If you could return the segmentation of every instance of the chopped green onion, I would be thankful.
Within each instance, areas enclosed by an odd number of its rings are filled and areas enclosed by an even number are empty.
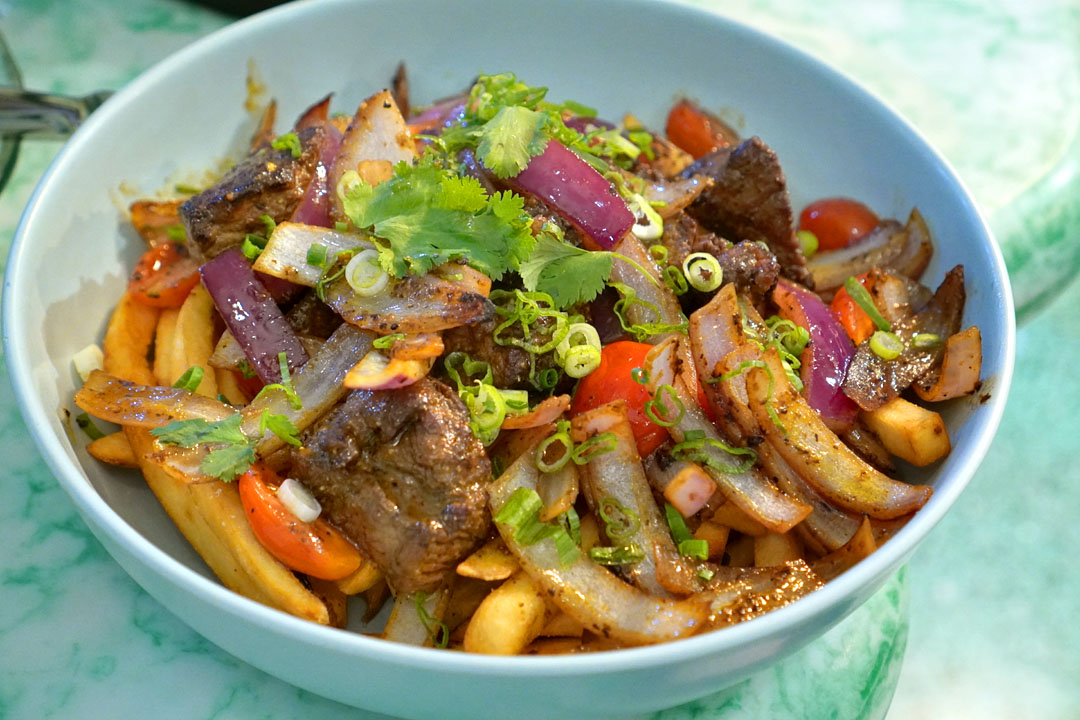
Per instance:
[[[893,333],[880,330],[874,332],[870,339],[869,344],[870,350],[875,354],[885,360],[892,360],[900,356],[904,350],[904,345],[898,336]]]
[[[493,384],[493,375],[491,367],[487,362],[480,360],[472,360],[469,355],[463,352],[457,351],[449,354],[444,360],[444,367],[448,375],[456,384],[459,392],[464,390],[475,391],[474,383]]]
[[[748,471],[757,461],[757,453],[749,448],[733,447],[715,439],[694,435],[686,433],[683,442],[676,444],[671,451],[673,457],[706,465],[716,471],[732,474],[738,474]],[[716,460],[711,453],[705,451],[705,447],[712,447],[734,456],[743,456],[747,458],[737,465],[729,465]]]
[[[277,224],[272,217],[266,214],[264,214],[257,217],[264,224],[265,230],[265,237],[269,238],[273,233],[276,228]]]
[[[174,388],[184,389],[190,392],[196,392],[204,376],[204,369],[199,366],[191,366],[183,373],[173,385]]]
[[[658,263],[662,265],[666,263],[668,258],[668,250],[664,245],[658,244],[654,244],[648,248],[649,255]]]
[[[293,408],[298,410],[302,409],[303,405],[301,400],[293,388],[287,360],[286,353],[283,351],[278,354],[279,367],[282,379],[281,383],[273,383],[265,385],[253,399],[252,402],[259,399],[273,389],[279,389],[283,392]]]
[[[589,549],[589,557],[596,563],[609,566],[631,565],[639,562],[644,559],[644,551],[635,542],[625,546],[615,547],[605,547],[599,546]]]
[[[105,435],[93,422],[87,413],[83,412],[75,417],[75,421],[78,427],[92,440],[97,440],[105,436]]]
[[[223,393],[217,393],[217,400],[222,403],[227,405],[231,405],[230,401]]]
[[[634,511],[622,505],[613,497],[607,496],[600,501],[597,508],[597,513],[605,524],[605,532],[609,539],[616,543],[626,541],[641,529],[640,519]]]
[[[918,349],[928,349],[936,347],[941,344],[941,339],[939,335],[932,333],[916,333],[912,338],[911,345]]]
[[[680,544],[693,538],[682,514],[670,503],[665,503],[664,510],[666,521],[671,532],[672,537],[676,544]]]
[[[659,308],[653,303],[637,297],[637,292],[631,287],[622,283],[614,282],[609,282],[609,285],[617,290],[621,297],[613,306],[613,311],[618,318],[623,329],[634,336],[637,340],[642,341],[654,335],[672,332],[686,333],[688,325],[686,320],[677,324],[657,323],[649,323],[629,324],[626,318],[626,310],[635,304],[643,305],[654,317],[660,317]],[[651,279],[652,275],[646,275]]]
[[[598,368],[601,361],[601,351],[589,345],[580,345],[570,348],[565,355],[563,369],[568,376],[575,379],[584,377]]]
[[[877,308],[870,294],[857,278],[853,277],[848,277],[844,282],[844,287],[850,297],[871,319],[880,330],[887,332],[891,330],[891,323],[883,317]]]
[[[302,147],[299,139],[296,133],[291,132],[282,135],[274,139],[271,143],[271,147],[276,150],[288,150],[291,154],[293,158],[299,158],[302,153]]]
[[[631,379],[636,383],[640,385],[647,385],[650,378],[648,371],[640,367],[636,367],[631,370]]]
[[[416,611],[435,647],[440,648],[447,648],[450,636],[449,628],[446,623],[432,616],[425,607],[429,595],[421,590],[413,594]]]
[[[819,247],[819,242],[817,237],[813,232],[806,230],[801,230],[796,233],[796,239],[799,241],[802,253],[807,258],[811,258],[817,251]]]
[[[167,238],[171,241],[181,243],[186,241],[186,232],[184,226],[181,224],[174,224],[166,227],[165,230]]]
[[[573,443],[568,430],[568,424],[564,421],[559,423],[557,431],[543,440],[538,446],[535,455],[535,465],[541,472],[550,473],[560,470],[570,461],[573,448]],[[545,460],[548,449],[557,442],[563,445],[563,451],[553,463]]]
[[[722,283],[723,277],[722,269],[716,257],[709,253],[697,252],[689,255],[685,258],[682,265],[683,271],[689,285],[701,292],[711,292],[719,288]]]
[[[505,400],[501,392],[492,385],[484,383],[478,383],[478,390],[475,394],[470,392],[460,393],[461,397],[470,413],[470,427],[477,438],[486,446],[490,446],[498,436],[502,424],[506,417],[507,411]]]
[[[557,517],[558,521],[564,528],[575,544],[580,547],[582,540],[580,525],[580,519],[575,509],[572,506]]]
[[[313,243],[308,249],[306,256],[306,264],[316,267],[325,267],[327,260],[327,246],[320,243]]]
[[[250,362],[246,358],[240,360],[237,364],[235,368],[241,375],[242,379],[252,379],[256,377],[256,374]]]
[[[192,195],[202,192],[200,188],[196,186],[184,183],[178,183],[174,186],[177,193]]]
[[[245,235],[241,247],[241,251],[248,260],[253,260],[257,259],[265,247],[267,240],[261,236],[249,233]]]
[[[380,349],[389,349],[397,340],[404,340],[407,336],[403,333],[395,333],[377,338],[372,343],[373,347]]]
[[[667,383],[658,387],[653,398],[645,403],[644,410],[646,414],[653,423],[662,427],[672,427],[678,424],[683,418],[686,412],[685,406],[673,387]],[[663,399],[666,394],[673,407],[668,406]],[[671,418],[672,414],[676,417]]]
[[[714,571],[705,566],[701,566],[697,572],[697,578],[703,582],[709,582],[715,575]]]
[[[635,217],[635,222],[631,229],[633,233],[639,240],[646,241],[659,239],[663,234],[664,228],[663,219],[643,196],[635,193],[626,204]]]
[[[539,520],[539,513],[544,506],[536,490],[519,486],[510,496],[492,519],[497,523],[511,526],[513,539],[521,545],[532,545],[546,538],[552,539],[559,554],[560,564],[565,567],[576,561],[581,554],[572,537],[561,525],[544,523]]]
[[[590,460],[598,456],[614,450],[617,446],[617,439],[613,432],[606,432],[596,435],[577,446],[572,450],[571,458],[576,464],[581,465],[587,464]]]
[[[349,231],[350,227],[348,221],[336,221],[334,225],[335,231],[340,232],[345,232]]]
[[[547,368],[537,376],[536,383],[539,389],[544,390],[552,389],[558,384],[560,376],[559,371],[554,368]]]
[[[680,555],[701,561],[706,561],[709,556],[709,551],[708,542],[703,539],[691,539],[682,541],[678,545],[678,550]]]
[[[678,266],[670,265],[664,268],[664,282],[678,297],[688,292],[689,286],[685,276]]]
[[[345,268],[345,274],[346,280],[355,294],[361,297],[369,297],[379,294],[388,286],[390,278],[378,263],[378,252],[370,247],[355,254]]]

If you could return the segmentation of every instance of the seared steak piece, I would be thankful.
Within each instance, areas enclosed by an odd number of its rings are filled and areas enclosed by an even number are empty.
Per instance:
[[[318,299],[313,291],[307,291],[288,311],[285,316],[290,325],[297,334],[326,339],[342,324],[342,318],[324,303]]]
[[[530,355],[524,349],[511,345],[501,345],[495,342],[493,334],[496,327],[505,320],[497,314],[493,319],[449,329],[443,332],[443,340],[446,354],[457,351],[465,352],[471,359],[487,362],[492,367],[493,381],[497,387],[507,389],[531,389],[530,374]],[[552,351],[535,356],[536,374],[557,365]],[[520,323],[516,323],[502,330],[499,337],[521,339],[523,335]],[[539,346],[549,342],[549,336],[531,332],[533,342]],[[540,318],[534,325],[543,329],[552,325],[549,318]]]
[[[296,159],[289,149],[278,150],[265,146],[248,156],[234,167],[214,186],[191,198],[180,207],[179,211],[193,254],[201,263],[209,260],[230,248],[240,246],[246,233],[265,234],[265,225],[258,217],[266,214],[279,223],[288,220],[302,200],[306,189],[313,177],[320,157],[323,131],[321,127],[308,127],[298,133],[302,151]]]
[[[484,538],[489,528],[486,486],[492,471],[483,446],[470,432],[467,410],[454,392],[440,382],[427,378],[403,389],[380,391],[355,391],[303,435],[303,445],[293,452],[293,473],[317,496],[329,521],[351,538],[383,571],[396,595],[435,590],[454,571],[456,564]]]
[[[733,282],[740,293],[750,296],[756,305],[775,284],[780,272],[780,266],[775,256],[767,249],[757,243],[746,241],[733,244],[704,229],[700,224],[686,213],[681,213],[675,222],[667,221],[661,241],[668,251],[668,263],[680,267],[687,256],[696,252],[705,252],[714,255],[722,267],[724,282]]]
[[[687,211],[707,229],[731,240],[761,241],[767,244],[778,258],[784,275],[812,289],[812,281],[806,267],[806,262],[794,233],[793,214],[783,172],[776,154],[756,136],[735,147],[721,148],[702,157],[681,173],[685,177],[701,174],[714,178],[715,184],[703,192]]]

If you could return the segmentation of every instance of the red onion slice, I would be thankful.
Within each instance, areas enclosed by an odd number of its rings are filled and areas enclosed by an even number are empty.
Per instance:
[[[266,383],[281,382],[278,354],[284,351],[291,371],[307,363],[307,353],[282,313],[265,288],[259,281],[244,256],[235,248],[226,251],[199,268],[202,280],[229,329],[240,344],[257,375]]]
[[[781,278],[773,292],[773,298],[781,316],[806,329],[810,336],[810,341],[801,357],[802,367],[800,372],[804,387],[803,394],[811,406],[834,432],[849,429],[858,412],[858,406],[843,393],[842,386],[855,349],[847,335],[828,308],[815,293]]]
[[[634,224],[634,216],[609,182],[583,160],[556,140],[550,140],[543,153],[531,159],[527,167],[510,181],[515,188],[538,197],[581,230],[594,249],[611,250],[626,234]]]

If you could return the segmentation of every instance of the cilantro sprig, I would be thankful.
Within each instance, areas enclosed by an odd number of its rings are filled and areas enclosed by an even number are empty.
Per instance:
[[[397,277],[424,274],[435,266],[463,257],[473,267],[495,280],[517,267],[532,251],[534,241],[530,230],[531,218],[524,210],[524,199],[508,191],[489,195],[475,178],[457,176],[432,162],[422,160],[417,166],[399,163],[392,178],[375,186],[360,181],[351,185],[344,193],[343,204],[345,213],[357,228],[369,229],[374,236],[386,242],[377,243],[380,264],[386,272]]]
[[[192,448],[199,446],[207,446],[211,448],[200,463],[200,470],[207,475],[229,482],[248,470],[255,459],[255,448],[261,436],[268,430],[289,444],[299,446],[298,430],[287,416],[264,411],[260,417],[259,437],[251,437],[242,432],[243,415],[238,412],[218,421],[211,422],[201,418],[175,420],[164,426],[149,431],[163,444]]]

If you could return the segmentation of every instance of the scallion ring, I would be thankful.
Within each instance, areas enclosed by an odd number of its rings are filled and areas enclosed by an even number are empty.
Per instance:
[[[569,377],[577,379],[588,375],[598,368],[601,362],[601,351],[589,345],[579,345],[571,348],[565,353],[563,369]]]
[[[577,446],[572,450],[571,458],[576,464],[581,465],[587,464],[591,459],[605,453],[613,451],[617,445],[617,439],[613,432],[606,432],[596,435]]]
[[[635,217],[635,222],[631,229],[633,233],[639,240],[648,241],[659,239],[663,234],[663,219],[646,199],[639,194],[634,193],[627,205]]]
[[[619,503],[615,498],[608,496],[600,501],[596,511],[605,524],[605,531],[609,539],[615,542],[624,542],[634,535],[641,527],[640,520],[635,512]]]
[[[673,386],[665,384],[658,387],[654,397],[645,403],[644,408],[645,413],[653,423],[662,427],[674,427],[685,417],[686,409],[684,404],[677,394]],[[668,401],[663,398],[666,394]]]
[[[916,333],[912,338],[911,344],[913,348],[922,349],[930,349],[936,347],[941,344],[941,339],[939,335],[932,333]]]
[[[895,359],[901,355],[905,349],[903,343],[898,336],[893,333],[881,330],[877,330],[871,337],[869,342],[869,346],[872,352],[886,361]]]
[[[365,297],[373,296],[383,291],[389,283],[389,275],[378,265],[378,252],[368,247],[354,255],[345,268],[345,277],[349,285],[358,296]]]
[[[546,438],[538,445],[535,455],[535,465],[541,472],[550,473],[560,470],[570,461],[573,450],[573,443],[567,430],[561,429]],[[549,450],[555,443],[560,443],[563,447],[563,451],[554,462],[547,462],[546,457]]]
[[[709,253],[701,252],[689,254],[684,260],[682,266],[684,274],[690,286],[701,292],[711,292],[719,288],[722,283],[723,277],[722,269],[716,257]]]
[[[659,264],[666,264],[668,257],[668,250],[664,245],[658,244],[654,244],[648,248],[649,255]]]
[[[663,269],[664,283],[678,296],[685,294],[689,288],[686,278],[682,271],[677,266],[669,265]]]

